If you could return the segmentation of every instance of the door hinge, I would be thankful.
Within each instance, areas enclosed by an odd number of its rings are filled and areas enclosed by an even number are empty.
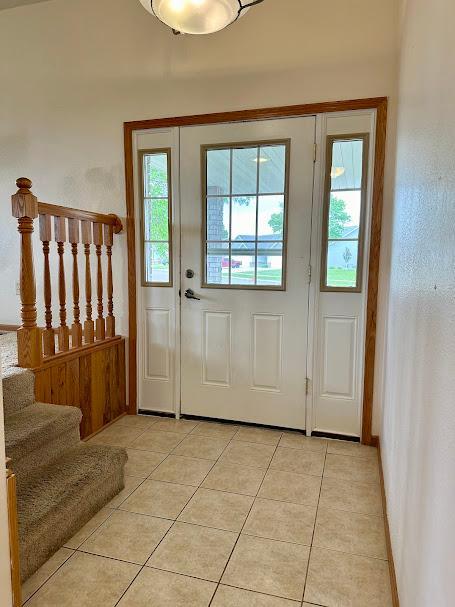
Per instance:
[[[310,390],[310,380],[307,376],[305,379],[305,394],[308,395]]]
[[[312,267],[310,264],[308,267],[308,282],[310,285],[312,278]]]
[[[317,143],[314,143],[313,152],[313,162],[315,163],[317,159]]]

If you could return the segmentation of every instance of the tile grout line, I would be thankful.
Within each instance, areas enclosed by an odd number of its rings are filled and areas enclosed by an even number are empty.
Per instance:
[[[190,497],[185,504],[167,531],[152,551],[136,575],[131,582],[127,587],[113,607],[117,607],[120,602],[127,592],[131,587],[139,575],[145,568],[147,563],[158,548],[167,536],[176,523],[178,518],[189,503],[192,499],[200,487],[200,484],[193,493]],[[228,446],[231,443],[232,439],[230,439],[218,458],[207,473],[201,482],[202,483],[206,478]],[[179,442],[168,455],[168,457],[173,453],[171,452],[181,444]],[[198,426],[196,426],[189,434],[194,430]],[[213,599],[213,595],[211,600]]]
[[[79,550],[82,545],[111,517],[115,510],[119,510],[118,506],[111,508],[112,511],[105,520],[100,523],[100,525],[96,526],[88,536],[79,544],[77,548],[70,548],[65,545],[61,547],[73,552],[47,579],[33,592],[23,604],[25,606],[38,591],[53,578],[56,573],[71,559],[74,557],[77,552],[88,554],[94,554],[92,553],[86,553],[83,551]],[[160,420],[156,420],[151,422],[149,428],[147,428],[136,437],[132,440],[136,440],[146,432],[154,425]],[[145,477],[142,481],[131,493],[130,495],[136,491],[149,477]],[[130,429],[134,430],[134,427],[131,427],[126,424],[120,424],[119,425],[117,421],[117,426],[121,426]],[[129,494],[119,505],[119,506],[123,504],[129,496]],[[151,473],[152,474],[157,467],[164,462],[160,462],[154,469]],[[131,448],[128,446],[122,446],[120,447],[126,449]],[[168,454],[163,461],[165,461],[170,454]],[[107,504],[103,508],[109,508]],[[107,445],[108,446],[120,446],[118,445]],[[124,475],[127,476],[134,476],[132,475]],[[111,425],[115,427],[115,424]],[[99,444],[105,444],[104,442]],[[133,478],[139,478],[138,476]],[[112,499],[115,499],[115,495]],[[102,557],[105,558],[110,558],[108,557]],[[93,444],[98,444],[94,442]],[[139,570],[138,574],[141,572]],[[198,425],[197,423],[195,427]],[[102,432],[98,433],[101,434]]]
[[[117,506],[110,508],[111,511],[107,518],[94,528],[90,534],[81,542],[77,548],[63,547],[72,552],[68,558],[33,592],[24,604],[28,603],[35,594],[67,563],[74,557],[77,552],[84,554],[88,554],[138,566],[139,570],[115,604],[117,605],[142,571],[147,567],[146,563],[155,552],[171,530],[178,521],[178,518],[200,488],[210,491],[215,491],[253,498],[251,506],[249,509],[230,554],[224,567],[220,579],[217,583],[212,580],[207,580],[217,585],[215,589],[209,604],[211,605],[221,584],[221,580],[229,563],[233,553],[241,536],[252,510],[257,500],[267,474],[271,468],[273,459],[280,445],[284,432],[281,432],[277,442],[274,447],[273,453],[266,469],[263,469],[234,462],[223,462],[226,466],[238,467],[236,466],[252,469],[261,470],[264,474],[255,495],[234,492],[225,490],[202,487],[203,484],[216,465],[222,461],[221,458],[232,443],[237,442],[248,444],[252,446],[273,446],[264,442],[256,442],[249,440],[243,440],[236,438],[242,428],[237,428],[233,436],[230,438],[218,457],[214,460],[209,460],[192,456],[181,455],[174,452],[181,444],[189,436],[219,440],[223,438],[215,435],[194,434],[201,422],[199,422],[188,432],[182,434],[181,440],[167,454],[147,449],[137,449],[132,445],[120,445],[126,449],[156,453],[165,456],[163,460],[155,466],[147,477],[143,478],[132,475],[127,475],[142,480],[125,499]],[[142,564],[97,554],[92,552],[87,552],[81,549],[84,543],[98,531],[109,519],[115,511],[126,512],[137,515],[149,516],[173,522],[169,528],[148,557],[143,566]],[[151,514],[137,513],[130,511],[126,511],[121,509],[122,504],[143,485],[146,480],[180,485],[195,488],[194,492],[186,502],[175,519],[168,519],[164,517],[157,517]],[[198,485],[185,485],[171,481],[162,481],[150,478],[154,473],[170,456],[183,457],[211,462],[211,466]],[[315,533],[317,516],[319,511],[322,487],[328,452],[329,454],[327,443],[324,453],[324,461],[315,519],[305,579],[302,602],[304,599],[304,595],[306,587],[311,553]],[[153,430],[153,426],[160,420],[154,420],[149,426],[133,439],[133,442],[145,434]],[[184,523],[186,524],[219,530],[219,527],[209,527],[206,525],[195,523]],[[170,429],[155,430],[156,433],[168,433],[179,434]],[[355,556],[385,561],[379,557],[374,557],[359,554]],[[177,575],[189,577],[195,579],[203,579],[195,576],[174,572]],[[306,452],[306,449],[291,447],[285,447],[297,451]],[[365,461],[369,459],[351,455],[352,458]],[[343,554],[351,554],[355,555],[355,553],[333,550],[333,552],[339,552]],[[380,519],[382,516],[357,513],[366,516],[373,516]],[[295,503],[284,500],[272,500],[275,501],[289,503]],[[303,476],[315,477],[318,475],[312,475],[304,474]],[[152,568],[162,571],[169,571],[156,567]],[[334,455],[346,456],[345,454],[331,453]],[[352,512],[349,510],[334,509],[346,512]],[[225,585],[241,589],[241,588],[227,584]],[[242,589],[251,592],[256,592],[248,589]],[[276,596],[265,593],[264,594],[268,596]],[[123,428],[130,428],[124,424]],[[294,542],[286,542],[284,543],[294,544]],[[368,484],[363,482],[357,481],[362,484]],[[289,472],[279,470],[277,472]],[[263,538],[272,540],[275,538]],[[104,507],[108,508],[108,504]]]
[[[241,536],[243,530],[249,517],[255,503],[258,495],[262,487],[263,483],[274,457],[277,450],[282,437],[283,433],[281,433],[267,467],[265,473],[259,486],[255,496],[253,496],[253,500],[249,510],[238,534],[237,539],[232,549],[226,562],[214,592],[212,598],[209,603],[208,607],[212,607],[211,606],[221,584],[222,579],[236,547]]]
[[[315,531],[318,514],[321,495],[322,491],[322,487],[327,456],[328,444],[326,444],[326,448],[324,454],[324,462],[322,468],[321,481],[318,499],[316,507],[316,511],[311,542],[309,549],[308,560],[305,576],[305,580],[302,594],[302,598],[301,602],[303,607],[303,605],[307,584],[310,562],[313,545]]]
[[[76,554],[77,550],[75,549],[66,548],[65,546],[61,547],[72,551],[72,554],[62,563],[59,566],[40,586],[28,597],[26,601],[21,604],[25,606],[32,598],[55,574]]]

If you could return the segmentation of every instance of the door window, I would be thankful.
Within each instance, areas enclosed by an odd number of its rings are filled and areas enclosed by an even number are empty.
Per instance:
[[[203,216],[204,286],[222,288],[270,289],[285,290],[286,242],[286,222],[288,190],[289,141],[270,142],[215,146],[203,146]]]

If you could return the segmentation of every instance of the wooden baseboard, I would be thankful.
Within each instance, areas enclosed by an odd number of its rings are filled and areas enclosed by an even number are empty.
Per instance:
[[[386,541],[386,546],[387,550],[391,588],[393,607],[399,607],[399,599],[393,555],[390,534],[388,519],[386,498],[382,462],[380,438],[377,436],[372,436],[372,445],[374,441],[378,449],[379,468],[382,499],[384,518]]]
[[[378,448],[379,446],[379,436],[377,435],[372,435],[370,443],[370,447],[371,446]]]
[[[10,547],[11,581],[13,600],[13,607],[21,607],[22,603],[21,588],[19,545],[18,523],[17,514],[16,489],[16,478],[10,469],[6,468],[7,489],[8,511],[9,543]]]
[[[17,330],[21,327],[18,325],[12,325],[4,324],[0,324],[0,332],[12,332]]]

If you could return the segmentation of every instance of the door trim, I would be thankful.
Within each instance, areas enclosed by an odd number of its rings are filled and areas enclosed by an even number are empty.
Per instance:
[[[376,129],[369,257],[366,326],[364,361],[364,385],[361,441],[366,444],[372,444],[372,423],[374,376],[380,251],[387,119],[387,97],[370,98],[255,109],[134,121],[124,123],[125,192],[126,196],[127,228],[129,346],[128,414],[135,414],[137,406],[137,306],[135,216],[133,155],[133,136],[135,131],[184,126],[263,120],[277,118],[296,117],[326,113],[372,109],[376,110]]]

